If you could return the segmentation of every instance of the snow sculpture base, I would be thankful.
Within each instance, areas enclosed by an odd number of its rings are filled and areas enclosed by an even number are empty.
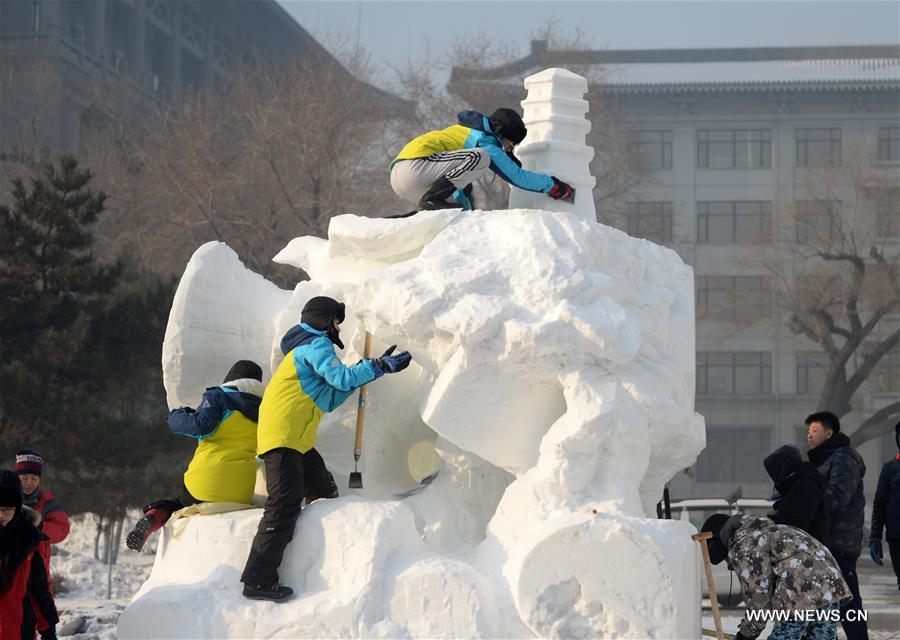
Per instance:
[[[354,638],[490,638],[555,637],[694,638],[699,628],[699,562],[689,523],[612,519],[592,514],[579,514],[511,557],[508,578],[513,586],[515,606],[526,626],[501,614],[493,583],[470,563],[434,552],[418,535],[413,512],[402,502],[342,498],[316,502],[303,512],[280,572],[282,582],[293,586],[298,595],[283,604],[262,603],[242,598],[239,577],[261,514],[260,508],[188,519],[165,529],[151,576],[119,619],[118,638]]]
[[[202,246],[186,269],[172,312],[164,353],[181,353],[204,362],[213,347],[219,363],[250,357],[273,368],[281,358],[277,344],[308,298],[325,293],[346,301],[343,361],[359,359],[365,330],[374,335],[374,353],[395,342],[413,353],[415,363],[403,373],[382,378],[370,387],[361,466],[366,489],[335,500],[317,502],[302,513],[281,571],[281,580],[296,590],[295,600],[278,605],[241,599],[239,578],[261,511],[257,510],[191,518],[183,534],[160,547],[152,576],[120,619],[120,637],[320,637],[503,638],[552,637],[699,638],[700,564],[691,524],[651,519],[665,482],[693,461],[704,445],[703,419],[694,412],[694,313],[692,272],[673,251],[568,213],[522,210],[484,212],[436,211],[396,220],[345,215],[332,219],[328,238],[295,238],[275,259],[302,268],[314,279],[283,293],[242,267],[225,244]],[[354,398],[321,422],[318,446],[344,493],[353,457]],[[183,358],[164,360],[170,398],[221,379],[187,381]],[[247,306],[273,300],[259,326],[246,326],[245,316],[227,315],[236,300],[230,282]],[[439,459],[441,472],[432,483],[402,500],[396,496],[415,487]],[[196,284],[211,281],[211,264],[220,265],[217,289]],[[192,291],[202,291],[202,309],[194,307]]]

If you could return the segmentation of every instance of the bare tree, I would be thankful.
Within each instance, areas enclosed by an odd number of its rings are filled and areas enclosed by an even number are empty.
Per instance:
[[[900,271],[897,242],[900,231],[900,184],[895,173],[874,167],[863,152],[851,150],[838,162],[826,162],[808,169],[797,189],[797,201],[782,206],[785,223],[775,230],[776,251],[764,265],[774,275],[773,302],[785,315],[789,329],[795,334],[804,336],[826,355],[825,379],[816,408],[843,416],[856,409],[862,413],[862,422],[850,439],[856,446],[883,433],[900,418],[900,400],[893,400],[879,407],[860,406],[862,392],[873,382],[873,376],[900,348],[900,324],[896,315],[900,308]]]

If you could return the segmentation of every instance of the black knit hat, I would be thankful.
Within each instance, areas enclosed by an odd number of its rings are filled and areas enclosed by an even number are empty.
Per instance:
[[[7,470],[0,470],[0,506],[7,507],[15,507],[19,512],[22,504],[22,487],[17,473]]]
[[[345,317],[345,305],[329,297],[318,296],[310,299],[304,306],[301,312],[301,322],[320,331],[325,331],[333,343],[343,350],[344,345],[340,340],[338,332],[334,327],[333,320],[344,321]]]
[[[706,520],[701,529],[701,532],[710,532],[714,535],[708,542],[710,561],[713,564],[720,564],[727,556],[727,547],[719,537],[720,532],[730,516],[726,514],[714,514]]]
[[[527,130],[522,119],[516,111],[506,108],[499,108],[490,115],[489,120],[493,133],[498,137],[506,138],[516,144],[522,143],[527,134]]]
[[[245,360],[238,360],[230,369],[223,382],[228,382],[241,379],[254,379],[262,382],[262,370],[260,366],[253,361]]]

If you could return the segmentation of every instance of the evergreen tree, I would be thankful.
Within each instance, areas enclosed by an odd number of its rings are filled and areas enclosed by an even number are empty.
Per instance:
[[[184,452],[164,431],[165,407],[159,354],[175,284],[140,270],[124,258],[103,264],[94,257],[92,227],[103,212],[106,194],[90,189],[91,173],[66,154],[55,165],[48,163],[28,189],[21,179],[12,182],[13,208],[0,207],[0,448],[0,464],[8,466],[17,447],[35,448],[45,456],[54,486],[73,511],[92,510],[109,515],[140,502],[147,495],[149,478],[175,485]],[[145,473],[154,455],[171,448],[178,452],[171,465],[162,467],[162,475]]]

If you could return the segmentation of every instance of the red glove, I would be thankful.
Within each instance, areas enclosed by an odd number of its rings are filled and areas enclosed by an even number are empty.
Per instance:
[[[574,199],[574,189],[566,183],[561,181],[552,175],[551,177],[554,183],[548,194],[550,198],[572,202]]]

